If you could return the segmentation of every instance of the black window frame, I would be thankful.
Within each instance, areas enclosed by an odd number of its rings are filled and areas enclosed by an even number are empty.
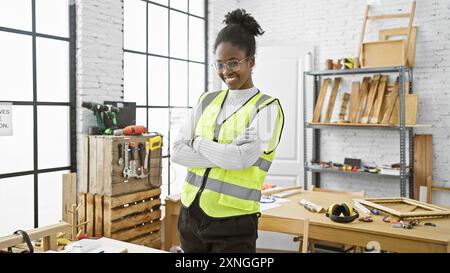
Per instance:
[[[32,40],[32,45],[33,97],[32,101],[0,101],[10,103],[20,106],[33,106],[33,170],[7,173],[0,173],[0,184],[2,179],[22,176],[33,175],[33,188],[34,224],[34,228],[39,227],[39,186],[38,175],[40,174],[67,170],[71,172],[77,172],[76,147],[77,147],[76,130],[76,43],[76,11],[74,1],[68,1],[69,37],[63,37],[45,34],[36,32],[36,0],[31,0],[31,5],[32,27],[31,31],[26,31],[13,28],[4,27],[0,26],[0,32],[4,32],[31,36]],[[37,53],[36,46],[36,39],[37,37],[69,42],[69,102],[38,101],[37,96],[37,62],[36,57]],[[47,168],[39,169],[38,164],[38,106],[65,106],[69,107],[69,132],[70,134],[69,141],[70,165],[56,168]]]
[[[136,109],[146,109],[146,127],[149,128],[149,109],[169,109],[168,120],[168,135],[164,136],[164,145],[168,145],[167,151],[168,151],[167,155],[163,155],[162,158],[168,160],[167,177],[167,195],[171,195],[170,184],[170,171],[171,167],[170,157],[171,135],[170,131],[171,117],[170,109],[191,109],[192,107],[188,105],[187,106],[172,106],[171,103],[170,85],[171,77],[170,73],[171,65],[171,60],[185,61],[189,67],[189,63],[205,64],[205,73],[204,90],[207,90],[208,82],[208,12],[208,0],[204,0],[204,17],[189,13],[189,0],[187,0],[188,12],[173,8],[170,4],[171,0],[168,0],[167,6],[150,0],[135,0],[138,1],[146,2],[146,50],[143,52],[123,48],[123,53],[129,53],[142,55],[146,55],[146,101],[145,105],[136,105]],[[149,3],[150,4],[165,8],[168,10],[168,18],[167,22],[168,26],[168,46],[167,56],[153,53],[149,53],[148,46],[149,37],[148,36],[148,21],[149,19],[148,8]],[[149,100],[149,79],[148,74],[149,66],[148,57],[158,57],[168,59],[168,86],[167,90],[168,94],[168,106],[161,106],[149,105],[148,98]],[[170,56],[170,12],[175,11],[187,15],[187,58],[185,59]],[[204,20],[205,42],[205,48],[204,52],[205,56],[204,62],[189,60],[189,16]],[[190,92],[189,83],[189,69],[188,67],[187,84],[187,93],[188,103],[189,105],[189,96]]]

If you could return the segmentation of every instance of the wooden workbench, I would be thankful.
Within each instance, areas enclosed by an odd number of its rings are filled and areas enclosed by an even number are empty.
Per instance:
[[[370,242],[378,243],[382,250],[397,252],[450,252],[450,218],[437,218],[422,220],[420,225],[410,229],[404,229],[392,228],[389,223],[382,222],[382,216],[374,216],[374,222],[369,223],[357,221],[345,224],[333,222],[322,213],[314,213],[307,210],[297,203],[300,199],[305,199],[326,208],[334,203],[352,202],[352,196],[338,193],[314,192],[305,192],[288,197],[289,201],[284,203],[279,207],[262,211],[259,221],[259,230],[270,231],[302,236],[304,219],[308,218],[310,222],[308,238],[364,247]],[[171,199],[168,203],[166,198],[165,233],[164,249],[168,250],[172,245],[179,245],[177,234],[177,222],[180,205],[179,198]],[[426,222],[436,223],[436,227],[422,225]]]
[[[437,218],[422,220],[421,225],[417,226],[412,229],[406,229],[392,228],[389,224],[382,221],[382,215],[374,216],[374,222],[369,223],[361,222],[357,220],[351,223],[344,224],[333,222],[322,213],[321,214],[310,212],[297,203],[302,199],[305,199],[326,208],[334,203],[352,202],[352,196],[343,194],[320,192],[305,192],[290,197],[288,202],[282,203],[282,206],[263,211],[259,223],[259,230],[278,232],[296,235],[301,235],[303,228],[303,220],[307,218],[310,220],[309,234],[309,238],[365,247],[371,242],[378,243],[382,250],[397,252],[450,252],[450,218]],[[431,222],[437,225],[436,227],[426,226],[422,224],[426,222]]]

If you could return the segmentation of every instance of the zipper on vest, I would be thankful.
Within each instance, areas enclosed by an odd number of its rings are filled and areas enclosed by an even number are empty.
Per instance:
[[[203,176],[203,178],[201,186],[197,194],[199,196],[202,192],[204,189],[205,188],[207,179],[211,170],[211,168],[207,168]],[[218,142],[218,141],[215,137],[213,140],[214,142]]]

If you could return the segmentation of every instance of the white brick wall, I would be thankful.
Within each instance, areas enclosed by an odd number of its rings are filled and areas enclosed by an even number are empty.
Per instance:
[[[92,112],[80,106],[82,102],[87,101],[102,103],[106,100],[123,101],[123,19],[123,0],[76,0],[76,30],[77,34],[76,45],[76,59],[77,63],[76,67],[77,103],[77,137],[78,145],[77,149],[78,167],[79,174],[82,165],[81,148],[81,137],[87,134],[89,127],[96,126],[95,118]]]
[[[266,32],[259,40],[258,46],[269,46],[307,43],[315,46],[315,69],[323,69],[324,60],[330,58],[334,59],[356,55],[358,50],[359,37],[363,19],[364,10],[367,3],[374,6],[372,14],[383,14],[397,12],[401,9],[407,12],[410,8],[410,1],[398,0],[373,0],[367,1],[337,0],[287,0],[283,1],[269,0],[260,1],[252,0],[238,0],[237,5],[253,14]],[[450,185],[450,93],[447,87],[450,83],[448,75],[450,67],[450,0],[418,0],[414,25],[418,26],[416,61],[414,76],[415,91],[419,96],[418,123],[432,123],[434,128],[417,130],[416,133],[433,133],[433,176],[436,185]],[[323,131],[322,144],[322,159],[340,161],[346,156],[353,156],[378,163],[391,163],[399,161],[399,140],[397,132],[371,131]],[[322,182],[325,187],[347,190],[365,189],[369,195],[377,196],[399,195],[399,182],[395,180],[385,180],[369,179],[362,181],[358,178],[333,175],[323,175]],[[406,26],[407,20],[388,20],[369,23],[366,34],[367,40],[375,39],[379,28]],[[346,77],[341,91],[350,90],[350,78]],[[435,194],[436,198],[449,203],[450,196],[445,197],[444,193]],[[337,116],[337,108],[333,115]],[[338,100],[335,105],[341,105]]]
[[[208,18],[209,22],[208,27],[208,59],[210,63],[207,68],[209,72],[208,77],[208,90],[212,90],[216,91],[221,89],[221,80],[216,75],[210,64],[211,64],[211,60],[215,60],[214,49],[214,45],[216,37],[218,33],[225,25],[223,22],[225,16],[228,12],[232,11],[238,7],[238,1],[236,0],[227,1],[223,0],[216,0],[212,1],[208,1],[208,9],[209,7]]]

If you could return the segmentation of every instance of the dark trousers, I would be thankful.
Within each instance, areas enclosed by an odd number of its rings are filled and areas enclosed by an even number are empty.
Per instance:
[[[256,240],[258,237],[257,231],[259,214],[253,214],[223,218],[217,218],[209,217],[199,206],[199,197],[198,195],[189,207],[181,207],[178,223],[178,227],[181,246],[184,252],[189,253],[225,253],[229,252],[238,253],[256,253]]]

